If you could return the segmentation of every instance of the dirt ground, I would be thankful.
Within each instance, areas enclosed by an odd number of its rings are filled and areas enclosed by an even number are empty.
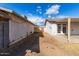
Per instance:
[[[42,54],[48,56],[53,56],[51,55],[56,56],[65,55],[66,54],[62,48],[61,44],[62,45],[61,43],[57,41],[52,37],[46,33],[42,33],[44,34],[44,37],[41,37],[40,40],[40,50]]]
[[[44,34],[44,37],[41,37],[40,40],[40,50],[43,55],[48,56],[78,56],[79,54],[79,44],[77,43],[78,44],[74,43],[67,43],[59,42],[62,40],[58,41],[53,37],[46,33],[42,33]]]
[[[33,56],[78,56],[79,54],[79,44],[77,43],[78,44],[72,43],[67,43],[59,42],[62,40],[59,41],[57,40],[53,37],[46,33],[42,33],[43,35],[43,36],[39,38],[39,48],[40,52],[38,53],[34,52],[26,53],[27,56],[30,56],[28,55]],[[35,47],[37,46],[32,46]],[[34,44],[35,44],[35,43],[34,42]]]
[[[33,36],[34,36],[33,39],[34,37],[34,42],[32,44],[28,45],[27,45],[25,41],[22,45],[19,45],[21,46],[17,49],[13,50],[14,56],[78,56],[79,54],[79,44],[63,43],[62,43],[60,38],[60,41],[56,40],[54,37],[49,35],[50,34],[45,33],[41,33],[43,35],[38,34],[40,33],[35,33]]]

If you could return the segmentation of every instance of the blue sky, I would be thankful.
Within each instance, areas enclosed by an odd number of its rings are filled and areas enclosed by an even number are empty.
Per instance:
[[[44,19],[48,18],[52,18],[56,17],[60,18],[69,17],[79,17],[79,3],[0,3],[0,7],[8,8],[13,10],[17,12],[18,14],[25,15],[29,18],[28,19],[35,23],[39,24],[38,25],[42,23]]]

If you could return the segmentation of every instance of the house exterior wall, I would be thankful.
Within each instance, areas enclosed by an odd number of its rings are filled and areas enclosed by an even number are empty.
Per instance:
[[[71,35],[75,34],[75,35],[79,34],[79,23],[71,23]],[[58,23],[58,24],[61,24],[61,25],[66,24],[66,34],[68,34],[68,24],[67,23]],[[63,31],[61,31],[62,33],[60,33],[60,34],[64,34]],[[59,34],[59,33],[58,34]]]
[[[79,34],[79,23],[71,23],[71,34]],[[67,29],[67,31],[66,34],[68,31]]]
[[[62,30],[61,33],[58,33],[57,29],[58,31],[57,24],[62,24],[60,25],[66,24],[66,34],[68,34],[68,27],[67,23],[54,23],[52,24],[48,22],[47,21],[46,26],[44,29],[44,32],[46,32],[52,35],[63,34],[64,34]],[[79,34],[79,23],[71,23],[71,35],[75,34]]]
[[[34,31],[34,26],[28,23],[27,24],[27,28],[28,26],[27,31],[28,29],[27,33],[29,34],[26,35],[28,35],[32,34]]]
[[[33,25],[30,24],[30,23],[23,21],[19,18],[13,15],[11,15],[12,20],[9,20],[9,33],[10,45],[13,44],[18,41],[26,37],[31,34],[30,32],[34,33],[32,32],[34,32],[34,28]]]
[[[13,12],[8,12],[5,10],[0,10],[1,17],[0,18],[0,48],[7,48],[9,43],[9,45],[16,43],[14,42],[17,42],[26,37],[34,32],[34,25],[33,25],[28,21],[26,21],[21,17]],[[7,20],[9,21],[6,21]]]
[[[57,33],[57,24],[53,23],[55,24],[52,24],[48,22],[46,24],[46,29],[45,27],[44,31],[52,35],[56,35]]]

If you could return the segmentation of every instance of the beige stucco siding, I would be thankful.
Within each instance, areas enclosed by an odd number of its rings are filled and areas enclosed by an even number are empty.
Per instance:
[[[20,23],[18,23],[11,20],[9,22],[9,36],[10,42],[16,42],[22,39],[23,38],[25,38],[27,34],[27,30],[28,32],[26,24],[22,23],[24,24]]]
[[[28,31],[28,35],[29,35],[34,32],[34,26],[28,23],[27,22],[28,29],[27,27]]]
[[[72,28],[71,26],[72,30],[71,34],[79,34],[79,23],[72,23]]]
[[[44,32],[46,32],[52,35],[63,34],[65,34],[63,32],[63,28],[61,32],[63,33],[58,33],[57,29],[58,31],[57,24],[62,24],[60,25],[66,24],[66,34],[68,34],[68,27],[67,23],[51,23],[47,22],[46,25],[45,30],[44,28]],[[79,34],[79,23],[77,22],[73,22],[75,23],[71,23],[71,35],[74,34]]]
[[[79,23],[71,23],[71,34],[79,34]],[[65,30],[67,30],[66,34],[68,31],[68,29]]]
[[[20,20],[21,19],[14,16],[12,16],[12,20],[9,20],[9,38],[11,43],[9,44],[13,44],[18,41],[22,39],[31,34],[32,33],[29,33],[34,31],[33,27],[34,29],[33,25],[27,22]]]

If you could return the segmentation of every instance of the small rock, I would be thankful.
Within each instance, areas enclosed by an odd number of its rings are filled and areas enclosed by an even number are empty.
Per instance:
[[[31,53],[33,51],[29,50],[26,50],[27,53]]]
[[[32,51],[30,50],[26,50],[26,56],[32,56]]]
[[[35,56],[36,54],[36,52],[32,52],[32,55]]]

